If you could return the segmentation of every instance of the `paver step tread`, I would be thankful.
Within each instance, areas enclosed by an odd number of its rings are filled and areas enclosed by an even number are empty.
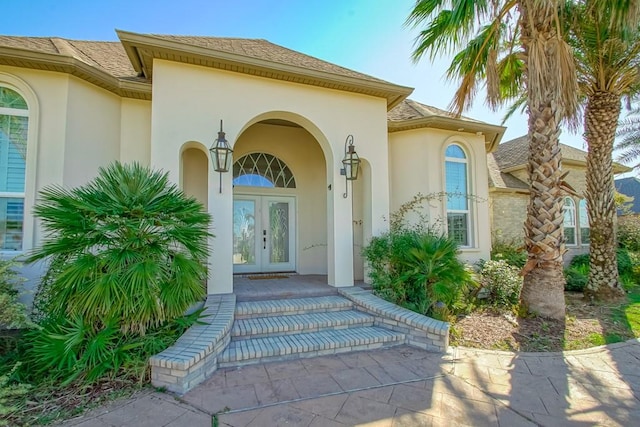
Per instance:
[[[261,360],[269,358],[282,358],[288,355],[309,353],[316,354],[326,354],[330,353],[364,349],[368,346],[404,342],[404,334],[377,327],[356,327],[347,329],[331,330],[324,330],[316,332],[264,337],[241,340],[231,340],[230,344],[218,360],[221,366],[251,360]]]
[[[337,328],[361,326],[372,326],[375,319],[373,316],[353,310],[345,310],[347,311],[327,312],[319,312],[304,314],[264,317],[257,317],[241,319],[236,319],[232,331],[232,337],[250,337],[268,334],[275,335],[312,331],[330,328],[334,329]]]
[[[348,310],[352,308],[353,304],[350,300],[337,295],[335,296],[327,296],[308,298],[285,299],[273,300],[251,301],[237,302],[235,312],[236,318],[240,318],[254,316],[266,316],[293,313],[333,310]]]

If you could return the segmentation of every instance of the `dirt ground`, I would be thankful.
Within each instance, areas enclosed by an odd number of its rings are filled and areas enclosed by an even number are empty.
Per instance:
[[[479,348],[524,351],[556,351],[582,349],[613,342],[623,341],[634,337],[628,326],[619,321],[614,320],[613,312],[620,304],[593,304],[585,301],[581,293],[565,292],[567,315],[565,321],[552,320],[536,317],[518,318],[513,313],[498,313],[487,310],[475,312],[460,318],[452,325],[451,344]]]

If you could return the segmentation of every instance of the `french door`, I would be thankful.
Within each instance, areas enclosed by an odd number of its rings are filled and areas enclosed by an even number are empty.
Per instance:
[[[234,273],[249,273],[287,271],[294,271],[296,267],[295,232],[295,197],[281,196],[235,195],[233,206],[233,253]]]

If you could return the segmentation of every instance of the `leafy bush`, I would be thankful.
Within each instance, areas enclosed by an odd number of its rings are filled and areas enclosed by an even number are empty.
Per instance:
[[[495,241],[492,243],[491,260],[503,260],[512,266],[522,269],[527,261],[527,253],[522,245],[518,245],[514,242]]]
[[[620,246],[631,251],[640,251],[640,217],[633,215],[628,215],[619,217],[617,233],[618,242]]]
[[[0,329],[12,329],[24,327],[28,325],[28,319],[26,313],[26,307],[18,301],[19,292],[16,288],[16,284],[24,281],[14,269],[19,264],[12,260],[4,260],[0,259]]]
[[[491,260],[484,263],[480,271],[480,281],[482,288],[480,292],[485,294],[487,303],[496,307],[512,308],[518,305],[523,282],[523,278],[520,274],[520,268],[509,264],[506,260]]]
[[[587,284],[588,280],[588,272],[589,270],[588,265],[579,264],[577,265],[572,265],[567,269],[565,269],[564,273],[566,281],[565,286],[565,291],[583,292]]]
[[[97,177],[86,185],[72,190],[55,187],[46,188],[34,210],[47,233],[42,246],[31,254],[29,262],[47,260],[48,268],[36,297],[36,303],[41,313],[40,327],[28,334],[24,369],[32,379],[47,376],[63,379],[68,383],[78,378],[90,382],[103,376],[118,374],[125,367],[138,367],[142,378],[146,369],[146,358],[168,346],[194,320],[193,316],[183,316],[187,308],[204,296],[210,217],[195,199],[187,197],[174,185],[169,182],[167,175],[141,166],[116,163],[106,168],[101,168]]]
[[[144,336],[132,334],[122,334],[116,322],[106,323],[99,331],[79,316],[68,319],[51,319],[43,323],[40,328],[27,332],[26,336],[27,348],[24,359],[25,367],[29,368],[28,377],[33,378],[47,377],[63,381],[63,385],[67,385],[79,378],[87,382],[92,382],[106,376],[112,377],[118,374],[142,381],[147,377],[147,361],[150,356],[158,353],[173,343],[176,337],[180,336],[189,327],[198,321],[201,310],[148,330]]]
[[[457,245],[450,239],[427,232],[405,229],[396,229],[381,236],[373,238],[371,242],[362,252],[371,266],[370,275],[375,293],[385,299],[419,313],[442,319],[446,318],[450,312],[459,309],[466,290],[475,283],[472,274],[457,257]]]
[[[41,248],[35,250],[27,261],[49,260],[49,268],[37,295],[39,307],[51,318],[81,318],[96,331],[107,325],[117,325],[123,332],[132,331],[141,335],[148,329],[181,316],[189,306],[204,296],[210,217],[197,200],[185,196],[175,185],[170,183],[167,175],[135,164],[129,165],[116,163],[106,168],[101,168],[97,177],[86,185],[70,190],[53,186],[43,190],[34,211],[47,233]]]
[[[18,362],[5,374],[0,374],[0,426],[7,426],[10,424],[7,420],[8,416],[20,410],[19,400],[28,393],[31,387],[28,385],[14,382],[11,378],[15,371],[21,366]]]

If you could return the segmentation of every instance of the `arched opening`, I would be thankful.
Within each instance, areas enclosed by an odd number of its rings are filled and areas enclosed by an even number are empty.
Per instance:
[[[327,274],[327,167],[323,150],[315,137],[304,127],[296,122],[278,118],[265,118],[246,126],[238,137],[234,145],[233,188],[234,199],[233,204],[233,253],[234,273],[295,272],[302,274]]]
[[[208,158],[202,148],[191,145],[187,145],[182,151],[181,160],[181,176],[182,190],[189,196],[196,198],[204,206],[205,210],[208,208],[208,173],[209,169],[208,162]]]

